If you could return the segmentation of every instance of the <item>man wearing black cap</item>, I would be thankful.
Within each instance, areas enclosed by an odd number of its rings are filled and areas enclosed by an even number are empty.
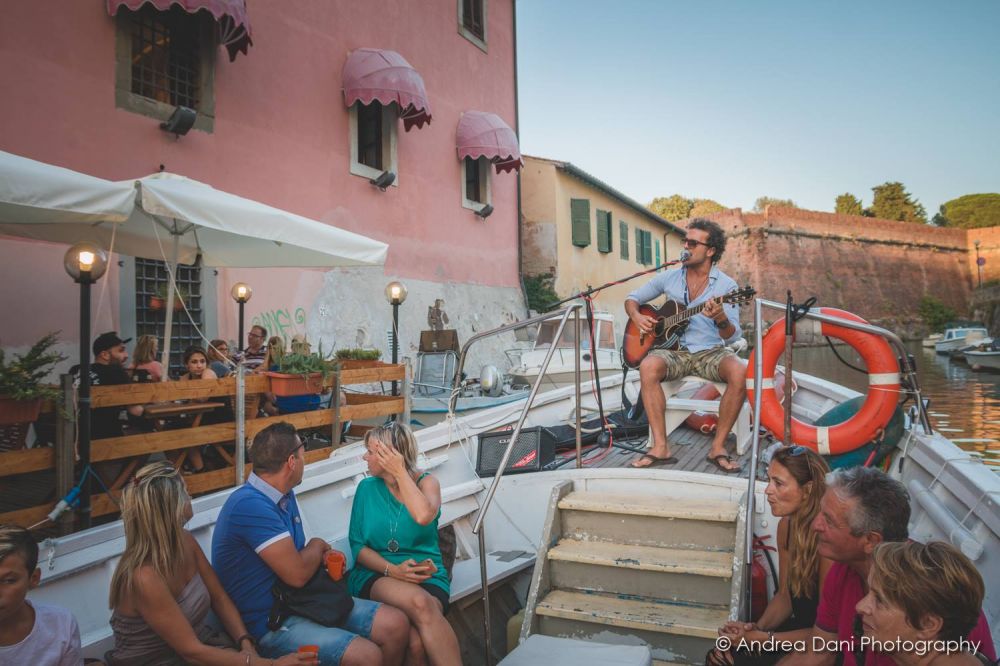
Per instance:
[[[90,380],[92,386],[105,386],[130,383],[131,380],[124,367],[128,357],[125,345],[131,338],[122,340],[115,331],[100,334],[94,341],[92,346],[94,360],[90,367]],[[92,409],[91,426],[92,439],[123,436],[122,422],[117,418],[122,407],[107,407]],[[134,416],[141,416],[143,412],[143,405],[126,406],[128,413]]]

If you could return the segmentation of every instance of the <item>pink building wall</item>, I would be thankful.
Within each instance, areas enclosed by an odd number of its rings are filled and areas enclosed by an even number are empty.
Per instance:
[[[115,22],[106,12],[104,0],[61,0],[53,2],[7,3],[0,26],[0,88],[6,92],[0,111],[0,150],[118,181],[166,169],[250,198],[390,243],[385,274],[418,280],[511,288],[518,287],[515,174],[492,175],[493,215],[485,222],[461,206],[462,170],[455,151],[455,131],[462,111],[474,109],[494,112],[515,127],[513,0],[491,0],[488,5],[488,54],[458,34],[456,0],[305,1],[248,2],[255,46],[231,63],[219,49],[215,69],[215,122],[213,134],[194,130],[179,140],[159,129],[157,120],[115,107]],[[393,49],[404,56],[424,78],[433,114],[432,124],[405,133],[400,125],[398,141],[399,186],[381,192],[350,172],[348,116],[341,92],[341,69],[349,53],[360,46]],[[4,347],[26,344],[52,328],[62,328],[64,340],[75,339],[76,291],[61,267],[62,248],[34,248],[28,242],[0,240],[0,303],[4,312],[0,334]],[[240,272],[254,283],[255,295],[247,316],[289,306],[308,308],[322,284],[322,274]],[[235,338],[235,310],[227,292],[236,271],[221,271],[218,280],[219,334]],[[115,293],[99,325],[118,323]],[[46,303],[48,312],[34,317],[37,303]]]

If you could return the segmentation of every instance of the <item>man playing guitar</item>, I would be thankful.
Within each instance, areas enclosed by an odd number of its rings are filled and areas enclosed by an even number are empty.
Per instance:
[[[721,398],[718,425],[707,459],[718,468],[728,473],[740,472],[740,468],[726,453],[725,440],[735,422],[745,397],[745,363],[726,345],[741,338],[737,304],[722,305],[713,301],[707,303],[701,313],[692,317],[680,340],[680,350],[652,349],[639,366],[643,402],[652,434],[652,447],[632,467],[639,468],[673,464],[677,461],[671,454],[666,432],[665,399],[659,383],[695,374],[710,381],[725,382],[727,386]],[[643,334],[652,336],[656,319],[641,313],[638,306],[662,295],[687,307],[700,304],[724,295],[737,287],[735,281],[714,266],[722,257],[726,244],[725,233],[719,225],[709,220],[695,219],[688,225],[684,245],[690,254],[679,270],[662,272],[627,297],[624,305],[626,313]]]

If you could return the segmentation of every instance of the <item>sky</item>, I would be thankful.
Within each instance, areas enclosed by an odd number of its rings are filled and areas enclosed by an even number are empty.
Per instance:
[[[870,206],[874,185],[900,180],[932,216],[943,202],[968,193],[1000,192],[1000,0],[837,0],[732,0],[518,0],[517,9],[519,129],[522,153],[570,162],[643,203],[676,193],[750,210],[760,195],[793,200],[799,207],[832,212],[836,196],[849,191]]]

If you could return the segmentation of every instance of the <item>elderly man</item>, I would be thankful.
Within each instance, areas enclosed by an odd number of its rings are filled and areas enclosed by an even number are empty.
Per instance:
[[[236,355],[237,359],[241,361],[244,366],[250,370],[254,370],[262,364],[266,355],[266,348],[265,344],[268,334],[265,327],[258,325],[253,325],[248,334],[246,349],[240,352]]]
[[[812,526],[818,537],[818,553],[834,562],[824,582],[812,636],[807,645],[808,651],[789,654],[780,663],[784,665],[814,664],[833,665],[842,654],[844,666],[854,666],[861,663],[857,656],[862,655],[865,666],[893,666],[894,662],[887,654],[873,652],[862,644],[855,607],[867,593],[867,582],[876,546],[883,542],[907,541],[910,510],[908,495],[903,485],[879,470],[861,467],[832,471],[827,478],[827,489],[821,501],[820,512]],[[985,618],[981,613],[979,623],[969,635],[968,640],[979,644],[982,653],[995,660],[996,654]]]
[[[249,450],[253,471],[245,484],[230,495],[220,512],[212,539],[212,563],[224,588],[238,609],[261,655],[273,659],[294,652],[302,645],[319,645],[320,666],[366,666],[370,664],[397,666],[402,662],[409,637],[409,620],[400,610],[368,600],[354,599],[354,607],[340,627],[327,627],[295,615],[286,618],[275,629],[271,629],[268,616],[273,604],[272,587],[278,579],[293,587],[302,587],[312,578],[322,564],[330,545],[315,536],[307,542],[293,488],[301,483],[305,467],[304,446],[293,425],[279,421],[256,434]]]

